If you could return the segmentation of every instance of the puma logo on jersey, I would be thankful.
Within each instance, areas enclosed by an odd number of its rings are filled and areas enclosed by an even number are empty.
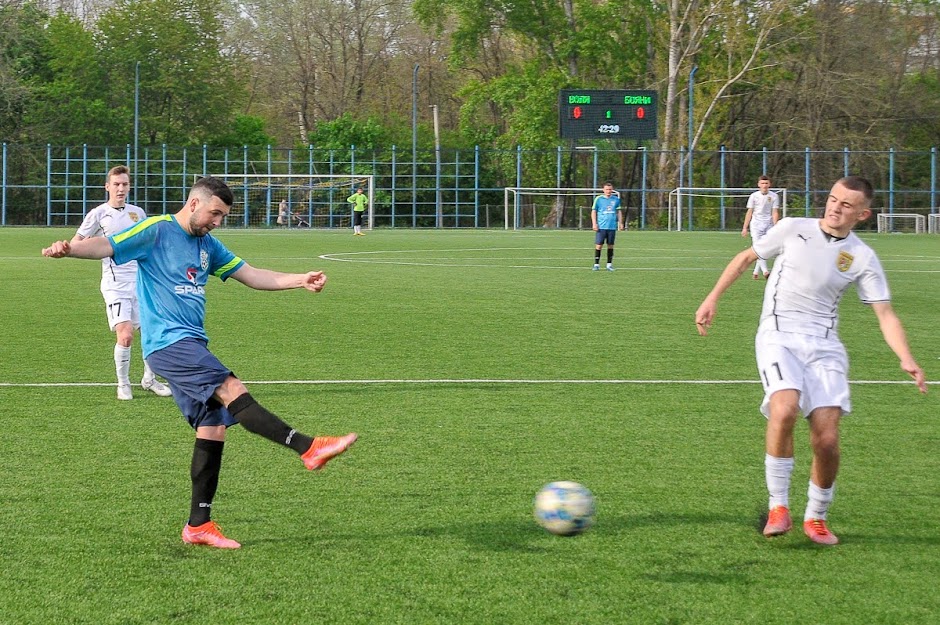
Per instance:
[[[808,237],[803,236],[803,235],[798,233],[797,236],[805,242],[803,243],[807,243],[809,239]]]

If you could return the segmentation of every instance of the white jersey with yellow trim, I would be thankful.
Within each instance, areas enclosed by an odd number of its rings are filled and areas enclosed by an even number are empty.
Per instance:
[[[97,236],[112,236],[146,219],[146,213],[136,205],[127,204],[122,208],[113,208],[109,203],[104,203],[89,211],[77,231],[78,235],[87,238]],[[137,269],[137,261],[131,261],[122,265],[116,265],[111,257],[102,259],[102,272],[101,291],[129,291],[132,295],[136,289]]]
[[[755,225],[764,225],[768,226],[772,225],[772,217],[773,209],[780,209],[780,199],[778,194],[772,191],[765,194],[758,190],[751,194],[746,205],[746,209],[752,209],[751,223]]]
[[[890,292],[884,271],[875,252],[852,232],[844,240],[833,237],[822,230],[820,220],[813,218],[786,218],[781,220],[762,238],[753,243],[753,249],[763,260],[777,257],[765,291],[760,330],[776,330],[837,339],[838,307],[843,295],[850,285],[854,284],[861,301],[867,304],[890,301]]]

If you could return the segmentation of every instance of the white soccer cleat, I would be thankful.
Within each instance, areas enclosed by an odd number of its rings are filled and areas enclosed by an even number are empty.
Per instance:
[[[144,390],[149,390],[155,394],[162,397],[167,397],[172,395],[172,393],[168,386],[164,384],[155,378],[149,380],[143,379],[140,384]]]
[[[117,400],[132,400],[133,398],[132,387],[128,384],[119,384],[117,388]]]

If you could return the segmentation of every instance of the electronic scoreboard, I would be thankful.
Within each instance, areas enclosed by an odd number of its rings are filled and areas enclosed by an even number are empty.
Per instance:
[[[574,139],[580,138],[649,140],[658,138],[657,107],[657,92],[648,90],[600,90],[566,89],[559,93],[559,132],[561,138]]]

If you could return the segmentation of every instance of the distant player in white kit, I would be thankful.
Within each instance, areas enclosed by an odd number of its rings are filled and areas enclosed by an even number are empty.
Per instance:
[[[912,377],[922,394],[927,392],[924,372],[912,356],[901,321],[892,309],[886,276],[874,251],[851,232],[855,225],[871,216],[872,186],[866,179],[852,175],[837,181],[829,194],[823,219],[786,217],[749,248],[734,257],[694,315],[699,334],[705,336],[715,316],[720,295],[756,260],[777,257],[765,291],[763,308],[755,342],[758,369],[765,393],[760,411],[767,417],[765,474],[769,497],[769,512],[763,534],[768,537],[787,533],[792,527],[787,498],[794,462],[793,431],[800,411],[808,420],[813,457],[804,522],[804,533],[814,542],[833,546],[839,540],[825,525],[840,461],[838,425],[842,415],[851,411],[848,380],[848,357],[837,333],[839,301],[853,283],[861,300],[872,307],[885,341],[900,360],[900,368]]]
[[[771,182],[768,176],[762,174],[758,181],[759,190],[751,194],[746,205],[747,209],[741,234],[744,238],[749,232],[754,242],[762,238],[772,226],[779,221],[780,198],[777,193],[770,191]],[[753,277],[756,281],[762,274],[765,279],[770,276],[766,259],[758,258],[754,268]]]
[[[132,261],[122,265],[116,265],[111,257],[102,259],[102,275],[100,289],[105,301],[109,326],[116,335],[114,358],[118,384],[117,395],[118,400],[131,400],[133,396],[129,375],[131,349],[135,329],[140,328],[139,311],[136,289],[137,275],[137,262]],[[108,193],[108,201],[89,211],[71,241],[73,243],[90,237],[114,235],[144,220],[146,216],[141,208],[125,203],[130,186],[129,169],[122,165],[111,168],[106,177],[105,189]],[[144,373],[141,383],[142,387],[160,396],[171,396],[171,390],[157,379],[144,359]]]

